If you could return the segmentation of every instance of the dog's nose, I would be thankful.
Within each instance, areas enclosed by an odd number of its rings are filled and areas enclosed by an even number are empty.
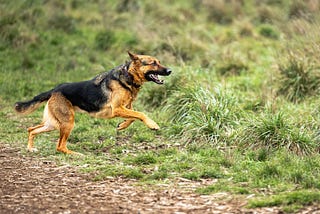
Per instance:
[[[166,74],[169,75],[171,74],[172,70],[169,68],[166,69]]]

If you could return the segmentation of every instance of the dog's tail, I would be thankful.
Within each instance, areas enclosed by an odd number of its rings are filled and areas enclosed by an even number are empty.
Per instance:
[[[15,107],[16,112],[23,114],[28,114],[32,112],[37,109],[40,105],[42,103],[48,100],[51,96],[53,90],[49,90],[51,91],[44,92],[36,96],[31,100],[23,102],[19,102],[15,103],[14,109]]]

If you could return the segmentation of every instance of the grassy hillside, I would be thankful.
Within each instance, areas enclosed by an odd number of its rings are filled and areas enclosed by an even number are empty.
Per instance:
[[[43,108],[25,117],[17,116],[12,109],[14,102],[27,99],[60,83],[89,79],[128,60],[127,51],[155,56],[174,71],[167,79],[165,85],[146,83],[134,107],[146,113],[160,125],[161,130],[156,132],[149,130],[141,122],[136,122],[124,131],[118,132],[114,129],[121,119],[107,120],[94,119],[84,114],[78,114],[75,127],[69,140],[70,149],[86,154],[84,158],[66,156],[55,152],[55,144],[58,132],[43,134],[35,139],[40,153],[31,155],[49,157],[62,162],[77,165],[86,172],[94,172],[96,179],[104,179],[110,176],[120,176],[137,179],[140,183],[153,185],[171,182],[181,177],[196,181],[211,179],[215,184],[195,190],[201,195],[224,191],[237,195],[255,195],[249,203],[249,207],[270,206],[282,206],[284,211],[289,212],[320,201],[319,109],[320,61],[320,2],[311,0],[305,1],[294,0],[232,1],[217,0],[187,1],[102,1],[50,0],[18,1],[2,0],[0,4],[0,104],[1,108],[0,142],[19,147],[25,152],[27,137],[26,128],[40,122]]]

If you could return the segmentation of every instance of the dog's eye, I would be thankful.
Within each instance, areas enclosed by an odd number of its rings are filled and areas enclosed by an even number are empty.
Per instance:
[[[152,65],[155,66],[157,65],[157,62],[155,61],[153,61]]]
[[[142,61],[142,64],[143,66],[154,65],[154,62],[146,61]]]

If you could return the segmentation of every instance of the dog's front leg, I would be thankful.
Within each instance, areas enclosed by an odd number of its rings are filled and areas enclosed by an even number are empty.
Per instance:
[[[118,125],[117,130],[121,130],[126,128],[132,124],[135,120],[136,119],[126,119],[126,120],[119,124]],[[128,107],[127,108],[131,110],[133,110],[133,107],[132,102],[126,106]]]
[[[114,116],[119,117],[127,118],[127,120],[120,124],[118,127],[118,130],[125,128],[131,124],[135,119],[138,119],[144,122],[150,129],[157,130],[160,128],[157,123],[144,114],[140,112],[136,111],[123,107],[119,107],[115,109],[114,110]],[[119,127],[121,125],[123,125],[123,127]]]
[[[126,120],[119,124],[118,125],[117,130],[121,130],[126,128],[131,125],[134,121],[136,119],[126,119]]]

